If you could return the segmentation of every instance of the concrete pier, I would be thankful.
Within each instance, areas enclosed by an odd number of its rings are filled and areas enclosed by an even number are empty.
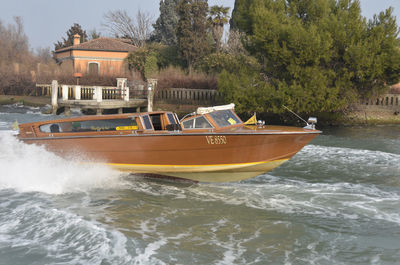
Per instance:
[[[139,97],[135,98],[136,93],[130,93],[130,89],[127,85],[127,78],[117,78],[117,87],[88,86],[78,85],[59,85],[57,80],[53,80],[51,85],[36,85],[41,86],[51,87],[51,102],[53,115],[57,113],[59,109],[63,108],[66,115],[70,115],[70,108],[93,109],[99,115],[103,114],[103,110],[115,109],[119,113],[123,113],[125,109],[135,109],[137,112],[146,109],[151,112],[153,107],[154,89],[157,82],[153,79],[149,85],[148,91],[142,90],[143,94]]]

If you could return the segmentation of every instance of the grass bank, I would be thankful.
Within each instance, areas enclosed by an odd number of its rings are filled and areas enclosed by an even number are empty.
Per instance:
[[[379,110],[360,110],[354,111],[345,116],[342,122],[342,124],[348,125],[353,124],[377,125],[384,124],[400,124],[400,115],[399,111],[390,109],[385,110],[384,108]]]
[[[0,105],[5,105],[10,104],[21,103],[28,106],[39,107],[41,107],[51,103],[50,98],[46,97],[25,96],[8,95],[0,95]]]

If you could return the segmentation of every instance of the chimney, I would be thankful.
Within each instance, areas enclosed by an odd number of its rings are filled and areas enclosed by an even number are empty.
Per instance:
[[[73,45],[75,46],[80,44],[80,35],[78,34],[76,34],[72,37],[74,38],[73,41]]]

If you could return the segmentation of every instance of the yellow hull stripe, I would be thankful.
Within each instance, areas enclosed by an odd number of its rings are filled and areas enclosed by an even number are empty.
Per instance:
[[[107,163],[106,164],[118,170],[133,173],[155,174],[180,178],[203,182],[228,182],[244,180],[267,172],[281,165],[281,164],[290,159],[282,159],[278,160],[272,160],[248,163],[226,164],[202,165],[163,165],[131,164]]]
[[[166,168],[164,167],[178,168],[207,167],[231,167],[229,166],[236,167],[249,166],[258,165],[266,163],[277,162],[284,162],[288,160],[289,159],[282,159],[278,160],[272,160],[257,162],[244,163],[226,164],[220,164],[200,165],[172,165],[152,164],[133,164],[113,163],[105,163],[106,165],[113,166],[140,167],[161,167]]]

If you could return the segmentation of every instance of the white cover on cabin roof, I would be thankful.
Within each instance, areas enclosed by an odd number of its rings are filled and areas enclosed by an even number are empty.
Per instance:
[[[209,107],[201,107],[197,108],[197,109],[196,113],[200,115],[206,114],[211,112],[216,111],[223,110],[234,109],[235,105],[234,103],[230,103],[232,104],[224,105]]]

